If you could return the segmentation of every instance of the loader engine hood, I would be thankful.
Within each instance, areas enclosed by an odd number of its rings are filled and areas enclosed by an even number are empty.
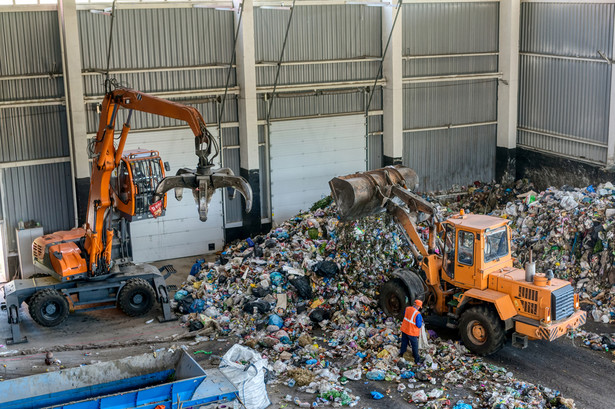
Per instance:
[[[500,272],[491,274],[489,280],[489,288],[501,292],[510,294],[513,304],[519,315],[534,320],[543,321],[557,321],[570,317],[574,312],[574,290],[570,283],[564,280],[553,278],[549,280],[542,274],[536,274],[532,282],[526,281],[525,270],[513,268],[504,268]]]

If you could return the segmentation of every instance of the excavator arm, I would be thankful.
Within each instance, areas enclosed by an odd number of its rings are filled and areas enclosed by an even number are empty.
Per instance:
[[[102,105],[99,127],[96,137],[93,152],[93,158],[87,216],[85,228],[85,256],[89,275],[102,275],[108,272],[111,261],[111,242],[113,235],[110,226],[110,209],[113,204],[110,189],[110,183],[112,172],[120,163],[130,128],[130,121],[133,110],[140,111],[184,121],[189,125],[195,136],[195,153],[198,159],[196,170],[181,169],[176,176],[165,177],[157,186],[153,198],[153,202],[161,200],[167,191],[174,188],[176,192],[176,197],[181,198],[177,193],[185,188],[192,189],[198,208],[201,221],[206,221],[209,202],[216,188],[233,187],[242,194],[246,202],[246,210],[250,212],[252,201],[252,190],[244,179],[234,175],[230,169],[213,169],[213,159],[220,153],[215,140],[207,129],[201,114],[195,108],[129,89],[119,88],[105,95]],[[115,145],[115,125],[118,112],[121,108],[129,110],[126,121],[123,126],[117,145]]]

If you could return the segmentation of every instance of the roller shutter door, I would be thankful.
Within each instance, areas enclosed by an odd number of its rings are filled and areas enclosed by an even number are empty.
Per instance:
[[[274,122],[271,126],[270,142],[271,198],[273,217],[274,222],[279,224],[301,211],[309,210],[313,203],[330,194],[328,182],[333,177],[366,170],[365,119],[362,115],[333,117]]]

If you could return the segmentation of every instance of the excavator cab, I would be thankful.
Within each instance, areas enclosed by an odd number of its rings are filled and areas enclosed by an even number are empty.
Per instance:
[[[124,152],[119,165],[114,170],[111,177],[111,186],[116,206],[123,217],[129,221],[135,221],[164,215],[167,203],[166,193],[159,203],[155,204],[153,199],[158,185],[165,176],[165,168],[158,151],[139,149]]]

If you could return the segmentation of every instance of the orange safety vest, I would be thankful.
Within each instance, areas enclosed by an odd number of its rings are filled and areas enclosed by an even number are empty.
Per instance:
[[[402,322],[401,331],[406,334],[410,336],[420,336],[420,329],[416,325],[416,317],[419,313],[419,311],[411,306],[406,308],[404,317]]]

